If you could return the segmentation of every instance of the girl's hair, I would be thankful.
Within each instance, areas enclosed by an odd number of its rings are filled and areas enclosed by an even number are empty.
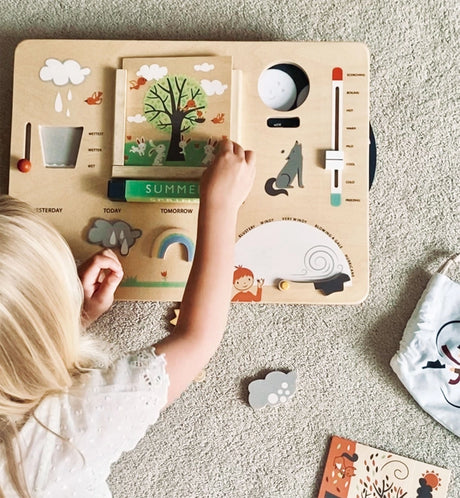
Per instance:
[[[96,341],[82,334],[81,316],[83,299],[83,292],[74,259],[67,244],[57,231],[45,222],[26,204],[7,196],[0,196],[0,439],[3,443],[11,482],[21,496],[28,496],[21,464],[20,450],[17,444],[17,422],[32,414],[42,399],[49,394],[63,392],[72,385],[73,377],[81,372],[83,367],[91,367],[97,362],[106,363],[106,358]]]

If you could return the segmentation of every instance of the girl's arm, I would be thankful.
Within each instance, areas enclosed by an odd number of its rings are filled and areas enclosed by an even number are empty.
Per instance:
[[[218,347],[224,333],[231,296],[236,221],[239,208],[249,193],[255,177],[255,154],[251,151],[245,151],[237,144],[228,140],[220,143],[219,152],[213,164],[208,167],[202,178],[196,249],[192,267],[184,293],[179,317],[173,333],[155,346],[157,354],[165,354],[170,384],[168,395],[168,405],[179,396],[206,365]]]

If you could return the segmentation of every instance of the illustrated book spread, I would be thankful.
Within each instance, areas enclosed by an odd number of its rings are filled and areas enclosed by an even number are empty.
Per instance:
[[[449,470],[377,449],[351,440],[333,436],[331,442],[318,498],[447,498],[447,493],[450,476]]]

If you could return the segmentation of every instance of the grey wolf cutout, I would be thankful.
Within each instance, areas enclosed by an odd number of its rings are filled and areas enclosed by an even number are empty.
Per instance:
[[[296,141],[287,158],[287,161],[276,178],[269,178],[265,184],[265,189],[266,193],[272,196],[283,194],[288,195],[287,188],[293,188],[292,183],[297,175],[298,186],[302,188],[304,187],[302,179],[303,166],[302,149],[302,145],[297,141]],[[274,188],[275,185],[278,188]]]

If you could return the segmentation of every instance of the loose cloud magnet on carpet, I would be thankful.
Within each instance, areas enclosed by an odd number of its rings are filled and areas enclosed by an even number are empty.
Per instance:
[[[296,371],[293,371],[286,373],[279,371],[272,371],[263,379],[259,379],[251,382],[248,387],[249,391],[249,403],[252,408],[257,409],[263,408],[266,405],[274,406],[286,403],[293,395],[295,391],[297,375]]]

